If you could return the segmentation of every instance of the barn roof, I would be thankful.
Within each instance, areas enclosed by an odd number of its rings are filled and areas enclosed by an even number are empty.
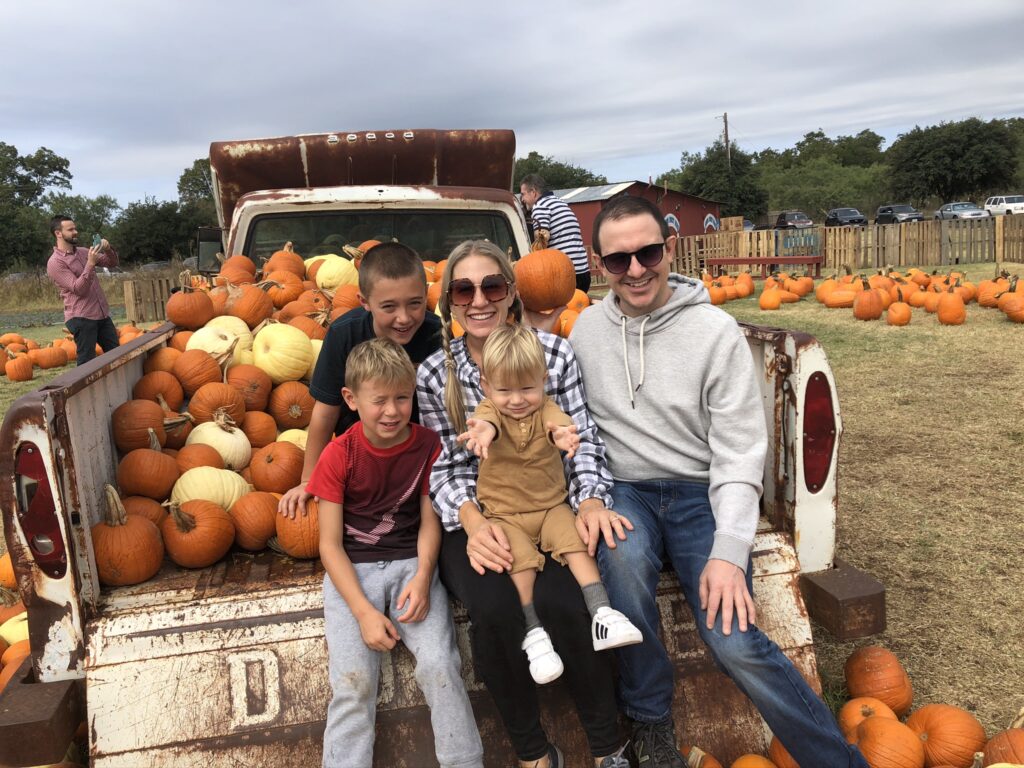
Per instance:
[[[620,194],[637,184],[644,187],[656,185],[636,180],[632,180],[609,184],[553,190],[553,194],[568,203],[577,203],[607,200],[614,196]],[[669,192],[709,202],[722,202],[670,189]]]

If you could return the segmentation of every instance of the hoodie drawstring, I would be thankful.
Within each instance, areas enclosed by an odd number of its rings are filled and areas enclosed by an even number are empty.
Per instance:
[[[651,315],[646,315],[641,322],[639,331],[640,373],[639,381],[635,389],[633,387],[629,367],[626,334],[627,317],[624,314],[621,318],[621,336],[623,348],[623,356],[625,372],[631,407],[635,410],[635,402],[634,393],[639,391],[643,384],[645,376],[644,333],[645,326],[650,319]]]

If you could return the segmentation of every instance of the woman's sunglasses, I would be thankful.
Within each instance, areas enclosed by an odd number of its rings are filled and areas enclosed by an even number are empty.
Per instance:
[[[664,257],[665,243],[654,243],[642,247],[634,252],[617,252],[601,257],[604,269],[613,274],[622,274],[627,272],[634,256],[642,267],[649,268],[653,267],[660,263]]]
[[[455,279],[450,281],[448,288],[448,294],[449,302],[455,306],[465,306],[471,304],[475,298],[477,287],[481,291],[486,301],[493,303],[504,300],[509,295],[510,282],[501,274],[486,275],[478,285],[467,278]]]

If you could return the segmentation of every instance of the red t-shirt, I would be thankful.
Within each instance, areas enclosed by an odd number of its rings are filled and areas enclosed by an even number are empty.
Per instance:
[[[431,468],[440,451],[440,440],[436,432],[410,422],[411,434],[405,442],[387,449],[376,448],[365,438],[361,421],[357,423],[326,446],[306,486],[308,492],[320,498],[342,505],[344,526],[343,546],[351,561],[356,563],[406,559],[416,556],[421,497],[429,494],[429,477]]]

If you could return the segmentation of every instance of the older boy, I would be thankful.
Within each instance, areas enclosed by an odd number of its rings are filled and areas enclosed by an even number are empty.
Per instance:
[[[319,498],[320,555],[327,572],[324,582],[324,608],[332,698],[328,709],[323,758],[325,768],[371,766],[380,656],[402,640],[416,659],[416,678],[430,707],[437,760],[443,768],[482,767],[482,745],[461,676],[461,666],[447,596],[435,570],[442,528],[429,499],[429,471],[441,448],[437,434],[410,421],[415,385],[415,370],[406,353],[390,339],[380,338],[357,345],[348,358],[343,396],[348,407],[358,412],[361,420],[325,448],[307,486]]]
[[[371,248],[363,257],[359,271],[359,289],[361,308],[351,310],[333,322],[328,330],[309,388],[315,402],[309,427],[301,483],[282,496],[278,509],[292,518],[311,495],[306,491],[306,484],[324,448],[333,436],[341,435],[360,419],[358,413],[343,407],[342,388],[346,373],[346,358],[357,344],[378,337],[387,337],[403,347],[416,366],[440,347],[440,318],[426,311],[426,279],[422,261],[415,251],[401,243],[384,243]],[[411,420],[418,423],[418,413],[414,401]]]
[[[702,638],[720,666],[752,700],[773,732],[800,765],[824,768],[868,768],[858,750],[846,742],[827,707],[776,645],[757,628],[751,590],[750,553],[757,524],[767,436],[749,348],[734,319],[710,303],[702,283],[669,272],[672,237],[658,207],[643,198],[626,196],[611,200],[595,218],[593,242],[612,293],[601,304],[582,313],[570,336],[585,382],[590,412],[606,444],[608,464],[616,483],[611,493],[615,512],[579,512],[593,548],[611,528],[624,537],[618,515],[626,516],[634,528],[616,548],[600,547],[596,555],[612,603],[643,632],[643,643],[618,650],[620,699],[633,723],[632,745],[638,764],[648,768],[686,768],[676,744],[672,715],[673,669],[658,635],[659,614],[654,593],[665,557],[676,572]]]

